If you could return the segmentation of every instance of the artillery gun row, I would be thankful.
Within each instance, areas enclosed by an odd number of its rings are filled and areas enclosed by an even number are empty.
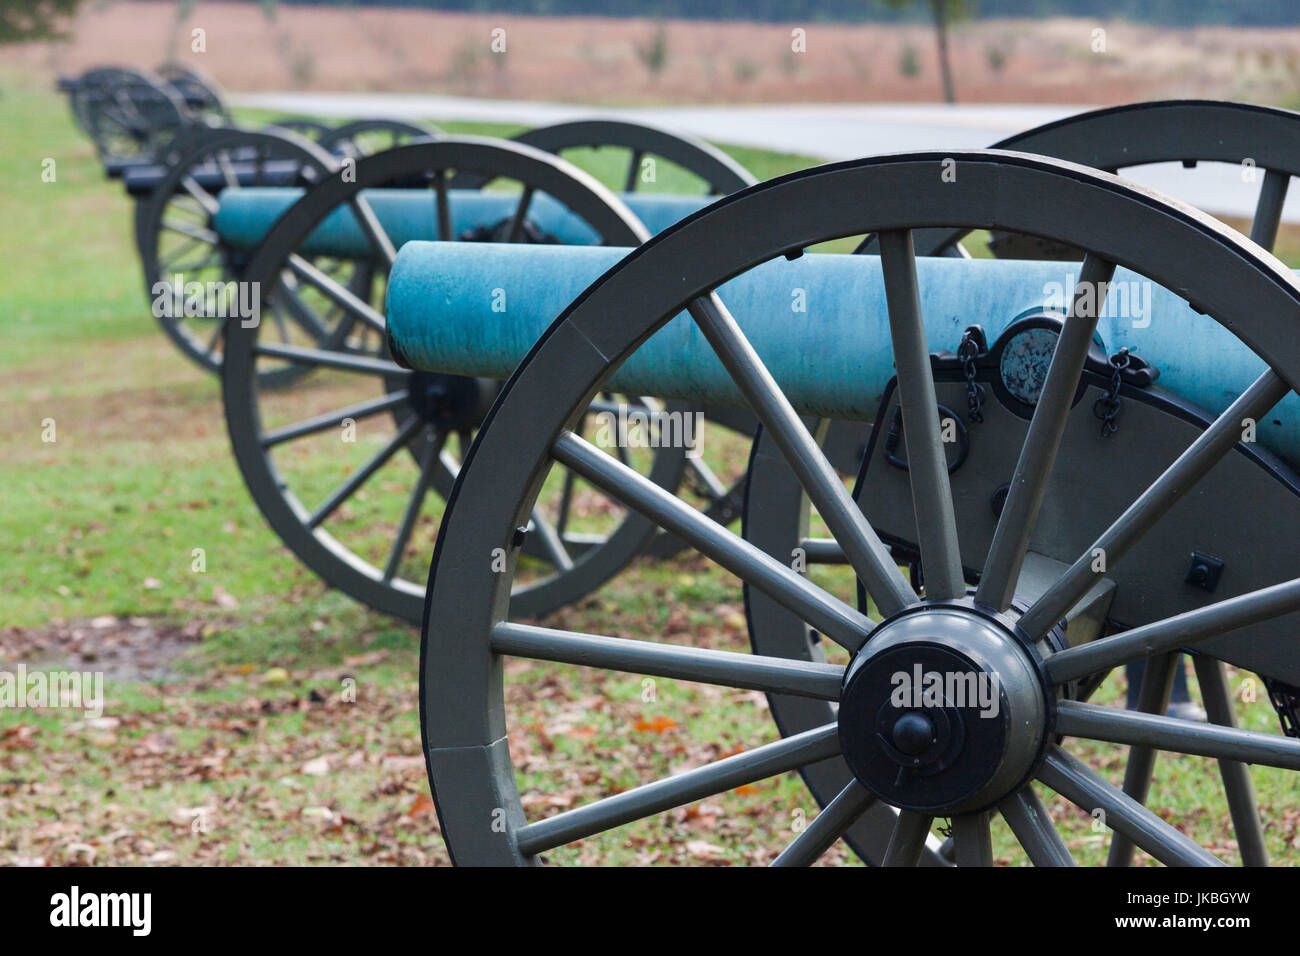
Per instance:
[[[1243,863],[1268,862],[1248,764],[1300,770],[1297,540],[1300,282],[1270,254],[1300,151],[1300,115],[1234,104],[1179,100],[1086,113],[975,151],[890,155],[822,166],[761,184],[709,146],[626,124],[569,124],[513,141],[440,136],[339,164],[311,144],[296,142],[292,178],[233,179],[195,196],[188,172],[156,182],[149,203],[193,199],[197,235],[252,294],[255,314],[217,317],[224,405],[235,454],[254,499],[285,544],[329,583],[374,608],[422,623],[421,728],[443,833],[456,862],[530,864],[576,840],[616,840],[619,825],[788,770],[800,770],[823,811],[776,862],[811,864],[840,838],[870,864],[990,865],[990,815],[1000,814],[1035,865],[1073,864],[1034,787],[1105,814],[1113,865],[1130,863],[1136,848],[1169,865],[1222,862],[1145,805],[1157,750],[1217,759]],[[548,817],[529,819],[510,758],[502,660],[511,656],[765,691],[778,737],[762,747]],[[537,619],[591,594],[642,554],[665,558],[686,545],[741,580],[752,653],[738,654],[627,636],[635,623],[609,612],[608,636],[545,628]],[[1261,171],[1251,237],[1114,174],[1151,163],[1242,163]],[[1280,710],[1284,735],[1237,729],[1224,665],[1260,673]],[[894,676],[916,671],[996,688],[992,715],[941,693],[898,704]],[[1163,716],[1179,652],[1191,652],[1210,721],[1203,724]],[[601,142],[631,154],[620,195],[555,154]],[[1108,672],[1145,659],[1140,710],[1130,713],[1090,702]],[[1073,739],[1129,746],[1123,786],[1110,784],[1068,751]],[[632,413],[658,433],[683,420],[706,423],[703,443],[631,443],[619,429]],[[635,190],[646,158],[682,167],[700,187],[695,196]],[[221,152],[250,142],[213,138],[182,168],[224,168]]]

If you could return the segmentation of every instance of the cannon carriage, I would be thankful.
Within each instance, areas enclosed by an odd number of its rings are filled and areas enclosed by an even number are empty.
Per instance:
[[[269,302],[291,295],[296,310],[323,318],[331,308],[342,309],[357,334],[339,350],[293,351],[271,342],[271,324],[230,326],[224,345],[223,394],[234,453],[255,500],[281,539],[325,580],[372,607],[415,622],[423,606],[423,556],[441,506],[475,430],[503,377],[417,376],[387,358],[384,283],[397,250],[416,238],[455,240],[472,254],[483,242],[627,246],[699,209],[720,191],[738,189],[751,179],[710,147],[632,124],[566,124],[546,132],[545,146],[556,153],[598,141],[629,153],[631,170],[650,158],[690,174],[707,191],[693,196],[632,190],[617,196],[561,159],[528,145],[464,137],[387,151],[357,162],[354,176],[337,175],[301,195],[273,188],[224,197],[214,224],[234,246],[257,246],[243,277]],[[526,523],[533,572],[516,599],[541,615],[586,595],[648,548],[665,555],[682,546],[646,522],[584,494],[564,478]],[[732,472],[720,474],[681,447],[659,447],[626,455],[667,488],[690,485],[690,497],[710,515],[730,523],[738,514],[744,451],[732,457]],[[324,253],[373,267],[375,292],[354,295],[306,269],[306,258]],[[332,412],[317,406],[321,393],[307,387],[278,394],[268,383],[304,368],[329,369],[351,380],[334,392]],[[376,416],[397,429],[359,458],[332,438],[344,420],[371,432]],[[592,415],[611,414],[630,406],[661,411],[659,402],[611,395],[597,397]],[[396,499],[377,500],[363,489],[370,482],[400,481],[409,491],[395,514]],[[728,413],[712,425],[748,440],[751,420]],[[333,472],[334,491],[319,486],[325,472]],[[393,538],[374,533],[385,526],[398,528]],[[309,302],[296,293],[303,286],[314,292]]]
[[[1258,671],[1278,687],[1296,679],[1292,617],[1300,603],[1294,578],[1295,415],[1289,325],[1296,317],[1296,280],[1262,249],[1191,209],[1080,166],[999,152],[885,157],[798,173],[716,203],[626,256],[614,250],[493,247],[472,258],[455,245],[412,243],[399,251],[387,294],[393,355],[420,371],[510,376],[459,475],[434,553],[424,631],[421,704],[430,775],[448,843],[458,862],[536,862],[542,852],[785,769],[825,768],[823,813],[777,862],[809,863],[852,828],[855,850],[872,862],[988,864],[989,813],[1000,812],[1034,863],[1063,866],[1072,860],[1028,783],[1035,780],[1089,811],[1101,808],[1117,840],[1171,864],[1220,862],[1143,806],[1154,749],[1218,758],[1246,862],[1259,829],[1244,763],[1296,769],[1300,744],[1230,727],[1222,662]],[[752,627],[757,595],[848,657],[833,664],[804,644],[742,655],[553,630],[521,622],[507,597],[513,572],[491,569],[494,548],[517,558],[526,512],[558,463],[683,539],[748,585]],[[510,655],[757,689],[823,719],[762,748],[543,819],[526,822],[508,756],[501,662]],[[810,498],[830,532],[815,548],[850,565],[862,593],[832,595],[756,544],[770,515],[751,509],[743,537],[727,532],[573,432],[590,395],[609,390],[750,407],[775,451],[756,446],[749,488],[783,472],[799,539],[799,498]],[[1144,711],[1160,711],[1177,649],[1195,652],[1211,725],[1116,711],[1087,702],[1100,674],[1133,659],[1150,658]],[[940,226],[1030,236],[1086,252],[1063,301],[1045,301],[1064,274],[1059,263],[917,258],[912,235]],[[886,705],[891,673],[934,660],[1001,682],[1004,721],[980,724],[949,704],[897,711]],[[901,405],[899,430],[874,429],[856,492],[846,492],[808,419],[890,420]],[[1110,786],[1060,745],[1069,737],[1133,745],[1125,787]],[[970,448],[955,468],[939,427],[972,383],[986,388],[984,422],[964,422]],[[1136,325],[1106,315],[1104,290],[1146,282],[1152,311]],[[819,241],[877,235],[880,259],[803,254]],[[504,318],[482,307],[485,283],[506,287],[531,307]],[[985,331],[971,383],[956,346],[973,323]],[[790,289],[821,297],[817,321],[789,317]],[[1257,229],[1268,231],[1279,177],[1268,176]],[[943,849],[928,834],[936,817],[951,818],[953,840]],[[1118,431],[1093,412],[1104,398],[1121,402]],[[506,808],[507,828],[493,827],[486,806]],[[1127,346],[1132,369],[1118,369],[1110,357]],[[898,566],[919,564],[910,582]]]

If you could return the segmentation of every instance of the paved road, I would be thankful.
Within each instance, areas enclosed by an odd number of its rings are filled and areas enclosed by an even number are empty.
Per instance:
[[[295,113],[337,117],[367,115],[438,120],[469,120],[537,125],[591,117],[609,117],[649,123],[722,142],[838,160],[882,152],[986,147],[1008,135],[1082,111],[1081,106],[890,104],[792,104],[619,108],[604,108],[557,103],[400,94],[264,93],[235,97],[238,105]],[[1132,179],[1219,215],[1251,215],[1262,175],[1253,183],[1244,181],[1241,168],[1210,163],[1190,172],[1177,164],[1159,164],[1131,172]],[[1300,190],[1292,190],[1283,217],[1289,222],[1300,222]]]

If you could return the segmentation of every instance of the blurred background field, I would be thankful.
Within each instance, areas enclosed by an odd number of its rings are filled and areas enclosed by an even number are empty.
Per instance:
[[[910,4],[906,22],[830,22],[841,9],[856,16],[892,16],[880,2],[843,3],[829,13],[825,4],[772,5],[781,23],[659,17],[650,12],[672,6],[649,2],[625,5],[631,16],[535,16],[336,4],[270,4],[235,2],[123,0],[83,3],[66,42],[0,49],[0,62],[45,76],[76,72],[109,60],[145,66],[172,58],[201,67],[232,91],[287,90],[414,92],[607,103],[782,102],[916,102],[942,99],[935,33],[923,4]],[[957,5],[978,16],[954,20],[948,30],[957,98],[963,102],[1105,104],[1166,97],[1234,98],[1285,105],[1300,102],[1300,26],[1283,2],[1094,3],[1072,0],[1038,3],[1033,12],[1090,9],[1136,13],[1142,20],[1111,15],[1008,18],[998,11],[1029,5],[989,0]],[[749,5],[691,4],[698,14],[722,7],[748,19],[760,12]],[[205,30],[206,52],[190,51],[193,29]],[[488,43],[497,29],[504,30],[505,53],[491,51]],[[805,53],[791,48],[793,29],[804,30]],[[1232,19],[1267,23],[1259,26],[1231,26]],[[519,9],[527,4],[502,4],[497,9]]]

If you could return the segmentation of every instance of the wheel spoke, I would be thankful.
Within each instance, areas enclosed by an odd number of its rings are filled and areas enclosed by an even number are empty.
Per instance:
[[[187,238],[182,242],[172,246],[167,251],[171,257],[159,266],[158,274],[165,277],[176,271],[176,264],[199,246],[202,257],[206,258],[214,254],[211,246],[197,239]]]
[[[225,150],[221,150],[216,155],[216,161],[228,189],[238,189],[240,184],[236,173]]]
[[[874,532],[836,472],[716,292],[693,301],[688,311],[781,451],[868,592],[884,615],[890,615],[918,599],[880,538]]]
[[[783,564],[639,474],[568,431],[555,442],[552,451],[556,459],[627,506],[650,518],[743,580],[766,593],[834,641],[854,651],[874,626],[869,618],[835,598]]]
[[[161,224],[162,229],[183,235],[202,242],[210,246],[216,246],[220,240],[219,236],[213,230],[196,226],[173,219],[164,219]]]
[[[283,343],[288,344],[290,339],[290,334],[282,310],[277,303],[272,306],[272,313],[274,321]]]
[[[297,254],[293,253],[289,256],[288,263],[292,271],[300,278],[316,288],[329,299],[378,331],[386,334],[386,320],[384,316],[353,293]]]
[[[1086,703],[1065,701],[1060,704],[1057,729],[1062,734],[1083,738],[1219,759],[1226,759],[1292,770],[1300,770],[1300,739],[1168,717],[1160,714],[1124,710]]]
[[[392,581],[397,574],[401,561],[417,522],[432,483],[434,472],[438,466],[440,454],[446,440],[446,432],[435,432],[434,437],[421,465],[420,473],[410,498],[383,572],[383,580],[387,583]]]
[[[625,180],[624,192],[635,192],[639,178],[640,168],[644,155],[643,151],[635,149],[631,152],[631,157]]]
[[[774,867],[810,866],[817,861],[857,820],[868,809],[876,802],[876,798],[857,781],[853,779],[785,849],[770,865]]]
[[[315,341],[321,341],[327,336],[328,328],[317,316],[316,312],[303,300],[298,291],[297,280],[290,271],[284,270],[281,280],[272,296],[272,301],[281,303],[296,323]],[[369,329],[367,325],[362,329]]]
[[[453,238],[451,228],[451,218],[445,169],[437,169],[434,175],[434,184],[436,192],[436,208],[438,228],[438,236],[441,241],[449,241]]]
[[[958,867],[991,867],[993,863],[990,822],[990,814],[986,812],[959,815],[952,819],[952,828],[954,847],[954,861]]]
[[[210,357],[214,354],[223,337],[228,319],[221,319],[216,322],[213,330],[206,345],[204,354]]]
[[[558,570],[562,572],[570,570],[573,566],[573,561],[556,529],[543,515],[539,509],[535,507],[531,513],[531,530],[536,532],[541,541],[543,550]]]
[[[396,436],[362,467],[352,475],[309,517],[306,523],[308,527],[314,530],[332,514],[366,482],[380,468],[401,448],[409,442],[423,423],[418,417],[414,416],[399,429]]]
[[[160,273],[167,275],[173,275],[177,274],[194,276],[212,268],[220,268],[222,264],[220,252],[209,248],[194,262],[181,262],[177,256],[160,268]]]
[[[934,381],[919,298],[914,247],[910,231],[887,231],[879,234],[880,252],[903,423],[918,542],[927,598],[943,601],[966,594],[954,508],[935,395]]]
[[[168,204],[165,209],[183,214],[190,217],[196,222],[206,222],[208,218],[206,210],[190,196],[177,193]]]
[[[686,459],[686,468],[697,477],[713,500],[722,500],[727,496],[730,490],[700,456]]]
[[[1218,764],[1243,865],[1248,866],[1268,866],[1268,859],[1252,779],[1247,765],[1239,760],[1219,759]],[[1236,716],[1223,662],[1203,654],[1195,654],[1192,658],[1208,720],[1220,726],[1236,729]]]
[[[406,402],[408,397],[407,392],[392,392],[374,399],[358,403],[334,412],[327,413],[264,433],[261,437],[262,447],[268,448],[338,426],[347,419],[360,420],[397,408]]]
[[[1037,867],[1072,867],[1075,862],[1047,811],[1030,786],[1026,785],[1000,803],[998,808],[1017,840],[1025,850],[1032,864]]]
[[[899,813],[882,862],[883,867],[913,867],[918,865],[925,847],[933,817],[911,811],[904,810]]]
[[[1105,297],[1101,290],[1106,289],[1116,266],[1091,254],[1085,256],[1068,314],[1061,331],[1010,485],[1010,490],[995,531],[976,594],[977,603],[1002,611],[1009,607],[1062,437],[1071,405],[1085,363]]]
[[[1030,606],[1019,622],[1019,627],[1031,638],[1041,637],[1081,599],[1104,573],[1096,571],[1095,554],[1105,555],[1105,566],[1112,568],[1194,485],[1239,442],[1244,418],[1259,420],[1288,393],[1290,386],[1271,369],[1266,371],[1185,450],[1071,566],[1061,577]]]
[[[1050,680],[1058,684],[1119,666],[1128,662],[1177,648],[1189,648],[1216,635],[1300,609],[1300,577],[1289,581],[1231,598],[1050,655],[1043,664]]]
[[[838,755],[840,751],[837,726],[832,723],[716,761],[696,769],[659,780],[522,827],[516,833],[518,850],[525,855],[533,855],[663,811]]]
[[[202,207],[210,215],[215,215],[220,208],[217,200],[205,189],[194,180],[192,176],[186,175],[181,179],[181,185]]]
[[[1150,715],[1162,715],[1166,713],[1174,682],[1176,669],[1182,665],[1181,654],[1174,652],[1151,657],[1145,663],[1138,692],[1137,711]],[[1149,793],[1157,754],[1156,749],[1141,741],[1129,746],[1122,789],[1126,796],[1145,806]],[[1113,833],[1106,866],[1123,867],[1131,865],[1134,849],[1132,843],[1123,833]]]
[[[390,269],[396,260],[396,248],[367,200],[358,193],[351,198],[350,205],[360,225],[372,247],[379,255],[382,260]]]
[[[1114,831],[1122,834],[1157,860],[1171,866],[1223,866],[1223,862],[1146,808],[1121,792],[1057,745],[1048,754],[1037,776],[1041,782],[1086,812],[1103,811],[1105,824]]]
[[[825,700],[839,700],[843,668],[835,665],[588,634],[502,621],[492,629],[492,648],[495,653],[653,676]]]
[[[814,538],[808,538],[800,541],[799,547],[804,550],[807,560],[811,564],[844,564],[845,560],[843,552],[836,541],[832,539]]]
[[[1251,226],[1250,235],[1251,240],[1271,251],[1275,243],[1290,180],[1290,174],[1274,169],[1268,169],[1265,173]]]
[[[525,184],[511,221],[506,242],[515,243],[519,241],[534,193],[534,187],[530,184]]]
[[[572,502],[576,479],[575,474],[570,470],[566,469],[564,475],[556,525],[556,532],[562,539],[566,532],[571,510]]]
[[[294,363],[336,369],[364,374],[387,376],[406,376],[411,373],[394,362],[336,351],[270,343],[260,343],[254,348],[257,354],[265,357],[281,359]]]

